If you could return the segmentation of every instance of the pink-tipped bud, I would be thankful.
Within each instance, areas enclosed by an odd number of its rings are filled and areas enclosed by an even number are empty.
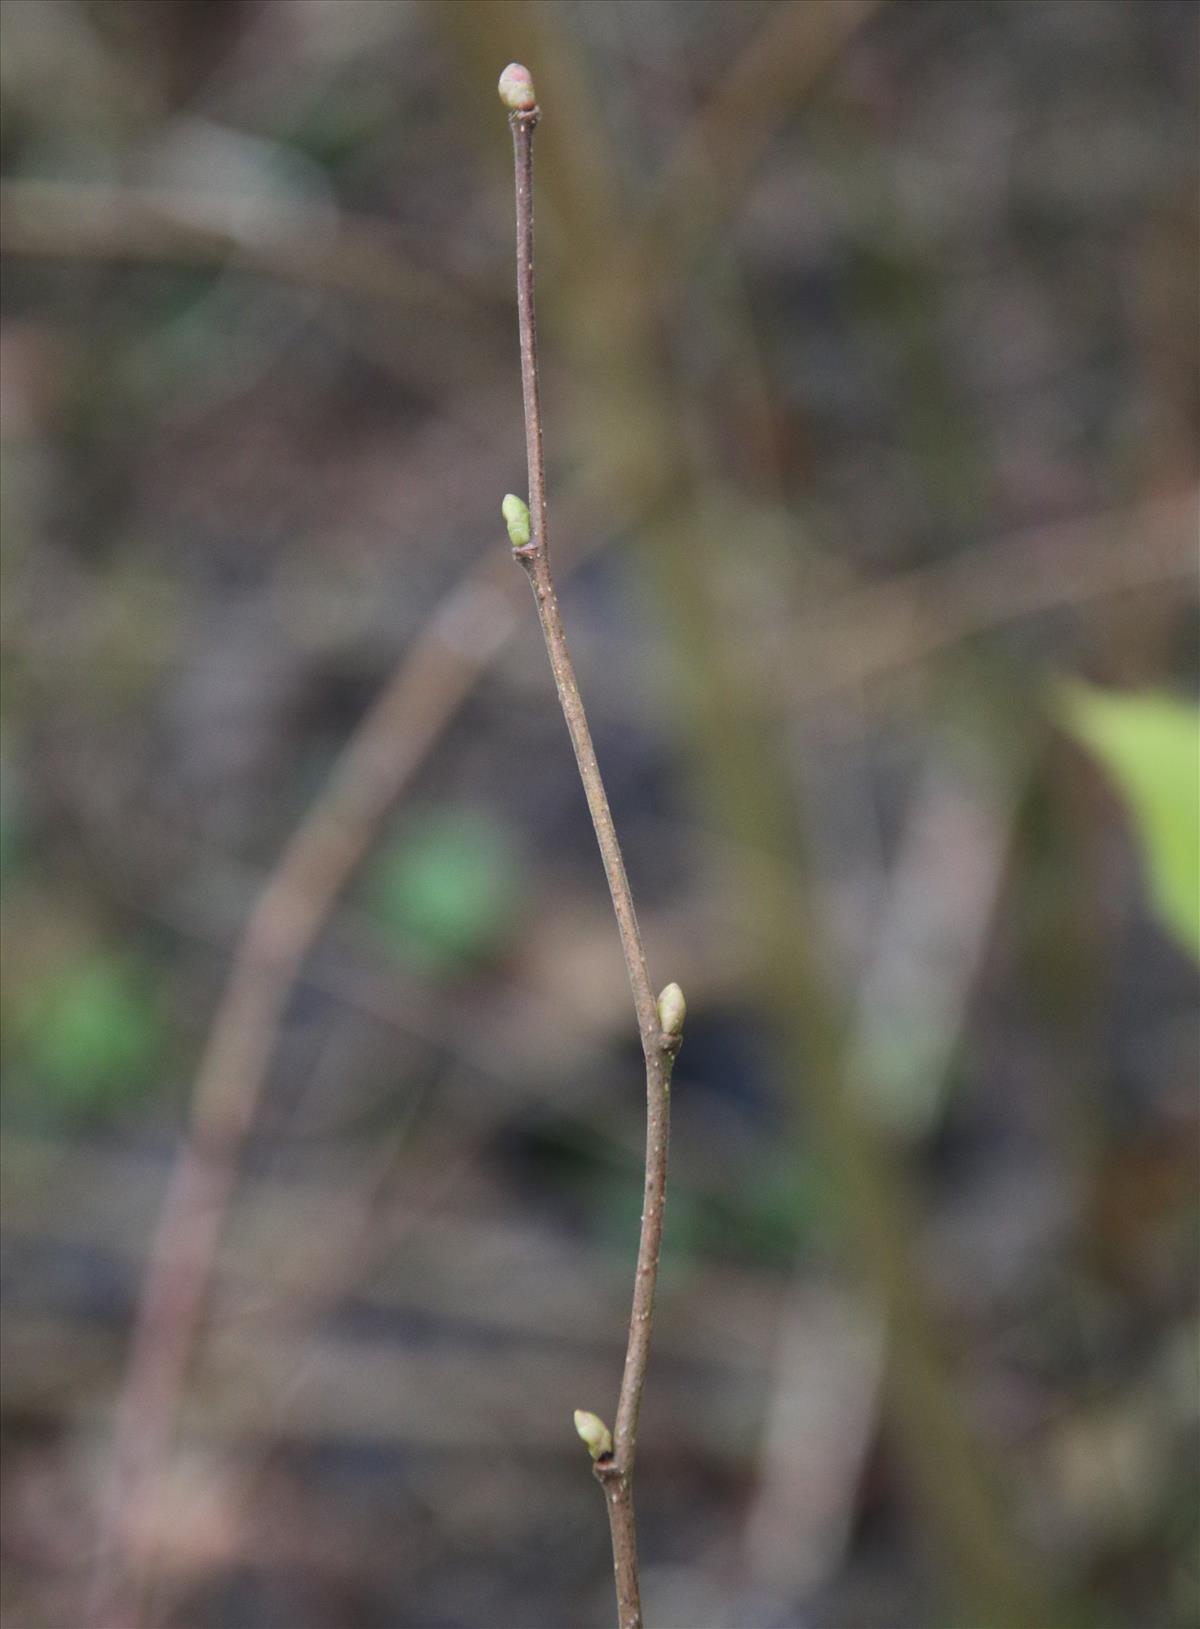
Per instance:
[[[498,83],[498,92],[503,105],[513,112],[530,112],[537,106],[532,77],[528,69],[519,63],[511,63],[503,70]]]

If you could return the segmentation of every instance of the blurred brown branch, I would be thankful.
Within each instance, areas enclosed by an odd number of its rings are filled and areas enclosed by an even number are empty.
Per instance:
[[[792,695],[816,696],[879,680],[899,669],[926,661],[972,637],[1008,623],[1139,590],[1197,585],[1196,539],[1200,511],[1200,490],[1194,487],[1169,496],[1158,496],[1133,506],[1033,528],[966,549],[952,559],[891,576],[879,582],[828,594],[817,613],[803,616],[787,630],[786,646],[759,645],[765,669],[777,676],[780,664],[791,667]],[[803,663],[795,665],[795,650],[803,651]]]
[[[658,179],[657,193],[661,208],[674,231],[711,233],[735,201],[751,170],[797,105],[814,92],[821,78],[864,25],[880,10],[885,0],[794,0],[769,9],[763,23],[724,73],[677,142]]]
[[[402,660],[394,676],[347,746],[324,792],[297,831],[251,912],[231,966],[193,1089],[188,1131],[168,1185],[136,1313],[127,1371],[117,1409],[112,1474],[94,1604],[95,1620],[133,1629],[153,1557],[131,1551],[127,1536],[135,1532],[165,1461],[242,1148],[252,1124],[271,1056],[272,1042],[296,975],[343,887],[364,858],[384,817],[506,633],[500,570],[489,560],[458,587]]]
[[[460,321],[480,322],[482,297],[463,290],[441,272],[427,272],[405,254],[399,236],[385,223],[339,214],[332,223],[328,215],[291,204],[281,216],[277,205],[265,216],[271,225],[224,224],[227,201],[220,192],[188,194],[175,190],[123,187],[55,180],[7,179],[0,183],[0,255],[14,258],[163,263],[206,266],[221,265],[334,292],[415,303],[426,311],[440,311]]]

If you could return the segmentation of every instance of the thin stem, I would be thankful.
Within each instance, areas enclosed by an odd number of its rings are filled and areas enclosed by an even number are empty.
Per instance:
[[[613,1554],[619,1629],[642,1629],[639,1576],[635,1519],[630,1474],[617,1472],[607,1473],[599,1467],[597,1473],[605,1492]]]
[[[646,1067],[647,1129],[643,1212],[628,1343],[610,1455],[597,1461],[596,1472],[604,1487],[610,1519],[621,1629],[637,1629],[641,1622],[632,1492],[639,1413],[649,1354],[662,1235],[668,1158],[670,1078],[680,1038],[677,1027],[665,1034],[651,983],[626,871],[569,652],[552,576],[548,538],[534,292],[532,141],[540,110],[510,114],[514,142],[517,228],[517,282],[521,359],[532,535],[529,543],[513,551],[529,576],[563,714],[570,735],[608,881],[631,986]]]

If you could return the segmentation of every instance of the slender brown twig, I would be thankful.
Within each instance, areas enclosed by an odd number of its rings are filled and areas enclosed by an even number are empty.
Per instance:
[[[530,506],[510,497],[504,507],[515,555],[529,577],[556,685],[604,865],[630,981],[646,1068],[647,1126],[643,1212],[627,1350],[613,1434],[594,1415],[578,1414],[575,1424],[591,1451],[596,1474],[605,1492],[611,1532],[620,1629],[639,1629],[642,1622],[632,1487],[639,1413],[649,1354],[663,1226],[668,1159],[670,1080],[682,1033],[684,1006],[679,986],[671,985],[655,1000],[627,875],[570,655],[554,586],[549,551],[535,309],[532,141],[540,114],[527,70],[512,64],[500,79],[501,98],[509,108],[515,159],[517,282],[521,362]]]

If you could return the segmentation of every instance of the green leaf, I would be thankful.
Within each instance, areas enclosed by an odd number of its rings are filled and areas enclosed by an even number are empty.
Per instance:
[[[16,1014],[18,1031],[31,1075],[64,1107],[85,1108],[112,1106],[136,1094],[146,1085],[163,1045],[163,1027],[158,1007],[139,971],[119,957],[102,953],[62,969],[25,995]]]
[[[407,958],[428,970],[440,971],[475,962],[493,950],[508,923],[516,901],[518,882],[511,844],[503,828],[481,813],[448,807],[407,823],[400,838],[380,857],[369,886],[371,905]]]
[[[1152,902],[1160,922],[1192,955],[1200,959],[1200,709],[1168,694],[1104,692],[1074,681],[1059,690],[1055,707],[1060,722],[1100,761],[1120,791],[1132,817],[1144,859]]]

